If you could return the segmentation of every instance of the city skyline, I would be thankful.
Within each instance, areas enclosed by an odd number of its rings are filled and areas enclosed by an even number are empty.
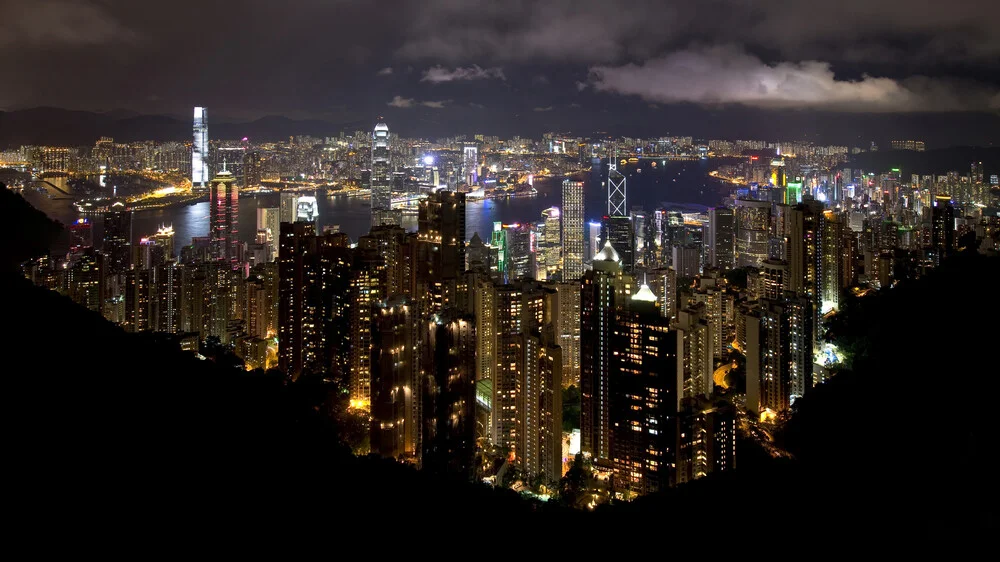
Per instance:
[[[110,504],[109,517],[68,519],[94,542],[88,524],[123,530],[126,547],[149,540],[129,526],[169,530],[176,513],[220,521],[229,509],[265,522],[286,514],[307,537],[313,511],[341,551],[378,555],[416,530],[419,549],[476,556],[494,531],[521,524],[502,549],[624,551],[654,542],[719,558],[728,542],[745,554],[831,541],[909,545],[928,539],[987,536],[996,524],[991,465],[998,380],[989,353],[1000,308],[993,281],[1000,271],[1000,39],[994,32],[1000,5],[986,0],[960,0],[947,5],[902,0],[783,3],[560,0],[499,3],[486,0],[225,2],[180,0],[164,5],[111,0],[0,0],[0,59],[13,79],[0,95],[0,264],[10,376],[15,519],[44,535],[55,511]],[[927,451],[944,451],[944,463],[928,462]]]

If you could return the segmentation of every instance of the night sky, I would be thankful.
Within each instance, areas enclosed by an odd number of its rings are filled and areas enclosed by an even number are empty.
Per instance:
[[[214,119],[247,120],[269,115],[326,120],[333,123],[370,123],[379,113],[406,131],[511,133],[518,126],[547,130],[612,130],[619,133],[665,127],[678,134],[751,133],[775,119],[787,117],[800,128],[820,129],[827,122],[869,122],[943,128],[947,116],[968,120],[976,112],[1000,115],[1000,2],[993,0],[800,0],[788,1],[704,0],[698,2],[579,0],[522,1],[448,0],[399,1],[321,0],[174,0],[161,2],[125,0],[0,0],[0,65],[6,78],[0,92],[0,110],[50,106],[99,111],[122,109],[149,114],[188,115],[192,105],[208,105]],[[684,131],[698,122],[705,131]]]

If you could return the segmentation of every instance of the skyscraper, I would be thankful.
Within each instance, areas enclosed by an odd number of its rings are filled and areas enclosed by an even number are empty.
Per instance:
[[[584,199],[583,195],[584,183],[567,179],[562,183],[562,223],[563,273],[562,278],[566,281],[576,281],[583,275],[584,248]]]
[[[389,127],[380,119],[373,129],[371,149],[371,216],[372,226],[377,226],[383,223],[384,213],[391,210],[392,186],[392,180],[390,160],[389,135]]]
[[[463,160],[464,182],[470,186],[475,186],[478,184],[479,176],[478,168],[479,164],[478,159],[478,148],[476,144],[472,143],[466,143],[463,148]]]
[[[561,236],[561,213],[559,207],[551,207],[542,211],[542,235],[537,242],[538,247],[537,266],[539,273],[536,277],[541,280],[554,280],[561,277],[563,262],[562,252],[563,248]]]
[[[238,246],[239,242],[238,233],[238,189],[233,174],[224,170],[217,175],[212,181],[209,190],[210,202],[209,200],[211,250],[213,258],[217,260],[230,262],[234,267],[238,265],[239,259]]]
[[[951,203],[951,196],[944,194],[940,194],[935,196],[931,209],[931,245],[932,257],[935,264],[940,264],[942,259],[951,253],[954,246],[955,216],[955,210]]]
[[[709,222],[707,236],[707,243],[708,262],[711,266],[725,271],[735,267],[734,251],[735,247],[735,216],[732,209],[724,207],[709,208]]]
[[[103,220],[104,229],[103,252],[106,257],[106,272],[111,275],[121,275],[127,272],[130,267],[131,261],[132,215],[131,211],[127,210],[123,202],[117,200],[104,215]]]
[[[618,312],[626,306],[634,284],[633,278],[623,272],[620,257],[609,242],[605,242],[604,248],[595,256],[592,269],[585,272],[581,282],[580,329],[581,341],[581,449],[597,462],[607,464],[610,460],[610,397],[609,390],[612,356],[612,337]]]
[[[419,337],[413,332],[421,324],[413,318],[414,308],[406,298],[400,296],[389,300],[375,312],[372,346],[371,371],[372,418],[371,425],[371,441],[372,451],[385,457],[415,460],[420,450],[419,439],[421,425],[419,415],[422,385],[417,380],[416,342]]]
[[[746,316],[747,393],[746,407],[749,412],[760,414],[765,411],[776,413],[786,412],[794,399],[803,395],[812,387],[813,312],[810,300],[804,296],[796,297],[789,294],[785,299],[778,301],[762,300],[760,309]]]
[[[278,253],[280,215],[279,208],[273,208],[257,207],[257,230],[258,234],[263,233],[267,251],[266,250],[267,261],[273,261],[276,257]]]
[[[263,178],[263,161],[260,152],[256,150],[248,150],[244,156],[243,171],[244,177],[243,186],[252,189],[260,188]]]
[[[507,255],[507,279],[510,281],[534,278],[536,256],[531,245],[533,234],[530,224],[513,224],[504,226]]]
[[[608,208],[607,215],[615,217],[628,217],[627,198],[627,188],[625,176],[617,170],[617,156],[612,156],[609,160],[608,191]]]
[[[318,203],[315,195],[306,195],[302,196],[299,196],[297,201],[296,216],[296,221],[314,222],[314,223],[318,222]]]
[[[736,267],[744,267],[748,266],[757,267],[768,257],[768,249],[769,231],[771,219],[771,203],[766,201],[745,200],[741,199],[736,201],[735,215],[736,221]]]
[[[610,395],[610,458],[614,471],[616,490],[641,495],[663,490],[672,485],[676,438],[677,386],[676,332],[670,331],[669,320],[660,316],[655,294],[644,284],[630,299],[626,310],[621,311],[615,324],[613,335]]]
[[[287,222],[290,223],[298,221],[298,202],[299,196],[297,192],[285,191],[280,192],[279,214],[280,218],[279,222],[283,223]]]
[[[201,107],[194,107],[193,132],[192,159],[192,186],[197,189],[207,187],[210,178],[209,165],[209,145],[207,115],[207,108]]]
[[[680,408],[680,400],[686,398],[711,397],[714,387],[712,375],[714,370],[713,357],[713,338],[712,328],[705,305],[700,304],[681,310],[675,323],[677,350],[677,407]]]
[[[635,242],[631,220],[629,216],[604,216],[602,220],[601,239],[606,243],[610,243],[620,257],[623,270],[630,273],[634,266],[634,246]]]
[[[416,271],[418,288],[414,296],[421,304],[421,314],[432,314],[458,302],[456,293],[458,279],[465,270],[465,194],[448,191],[438,191],[420,202],[418,212],[417,253]]]
[[[305,372],[318,370],[317,359],[323,346],[320,313],[321,285],[315,229],[313,223],[281,223],[280,230],[279,274],[279,366],[290,379],[296,379]]]

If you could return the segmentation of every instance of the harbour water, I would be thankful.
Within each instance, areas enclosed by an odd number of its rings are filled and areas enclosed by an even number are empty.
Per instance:
[[[712,161],[669,161],[645,159],[618,167],[628,179],[628,207],[637,206],[650,211],[658,207],[673,208],[689,211],[719,204],[728,191],[725,184],[708,176]],[[565,177],[547,177],[534,180],[537,195],[504,199],[471,200],[467,202],[466,239],[478,232],[486,241],[495,221],[510,223],[540,221],[542,211],[553,206],[561,206],[561,184]],[[192,237],[207,236],[209,224],[208,202],[202,202],[138,212],[133,216],[133,242],[154,233],[162,225],[171,225],[175,233],[175,248],[190,244]],[[329,196],[319,192],[319,227],[337,225],[354,240],[368,232],[370,224],[370,209],[367,197]],[[36,190],[25,189],[24,196],[30,203],[58,221],[68,224],[82,217],[73,206],[72,188],[66,184],[64,178],[49,180],[69,192],[70,197],[52,190],[50,197]],[[587,221],[596,221],[607,212],[606,163],[595,164],[590,172],[578,174],[572,178],[585,182],[585,217]],[[242,240],[251,241],[256,232],[256,208],[261,207],[278,207],[279,194],[241,195],[239,209],[239,229]],[[99,246],[103,235],[103,223],[98,216],[92,218],[95,245]],[[417,228],[414,216],[403,224],[411,229]]]

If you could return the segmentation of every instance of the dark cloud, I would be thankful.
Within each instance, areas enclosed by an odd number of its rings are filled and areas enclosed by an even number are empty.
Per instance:
[[[535,112],[548,112],[553,110],[555,108],[552,106],[547,106],[543,107],[534,107],[533,110]]]
[[[113,43],[127,43],[136,40],[136,35],[121,23],[102,4],[64,0],[40,0],[24,1],[6,0],[0,3],[4,17],[0,19],[0,46],[14,50],[26,47],[70,47],[74,48]]]
[[[595,90],[635,95],[652,102],[668,103],[689,102],[708,104],[734,103],[767,108],[805,107],[839,111],[866,112],[980,111],[1000,108],[1000,89],[944,79],[915,76],[900,80],[881,77],[864,76],[856,80],[837,79],[828,63],[815,61],[766,63],[734,46],[679,51],[638,64],[631,63],[620,66],[596,66],[591,68],[591,81]]]
[[[702,0],[695,3],[676,0],[424,0],[381,0],[375,4],[362,0],[240,0],[173,0],[163,3],[129,0],[0,0],[0,65],[8,78],[0,89],[0,109],[46,105],[95,110],[121,109],[186,116],[191,105],[209,105],[214,119],[251,119],[270,114],[319,118],[338,123],[366,122],[386,109],[386,100],[419,108],[447,107],[456,129],[468,126],[463,111],[503,127],[512,124],[514,115],[531,116],[533,108],[555,107],[548,119],[579,102],[594,112],[575,111],[561,126],[577,126],[601,112],[612,114],[623,127],[646,125],[647,103],[658,103],[664,116],[673,101],[760,107],[794,107],[875,111],[957,110],[996,107],[995,89],[1000,87],[1000,2],[993,0],[930,1],[926,0],[798,0],[794,1]],[[689,85],[663,76],[666,71],[694,77]],[[712,69],[719,76],[706,76],[698,69]],[[683,69],[685,59],[701,66]]]
[[[385,105],[397,108],[410,108],[420,106],[436,109],[442,109],[453,100],[446,100],[434,101],[430,100],[422,101],[418,101],[412,98],[407,98],[397,95]]]
[[[451,69],[438,65],[424,71],[421,80],[422,82],[441,83],[446,82],[491,79],[505,80],[506,78],[501,67],[483,68],[478,65],[474,65],[467,67],[458,67]]]

